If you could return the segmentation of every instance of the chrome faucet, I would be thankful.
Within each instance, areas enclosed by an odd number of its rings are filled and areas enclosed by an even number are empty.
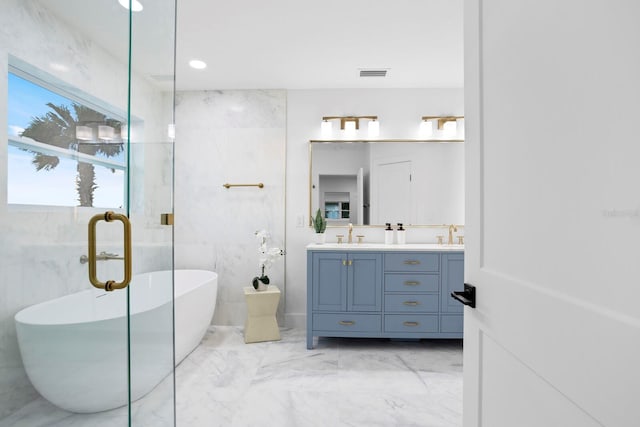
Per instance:
[[[348,226],[348,243],[352,243],[352,237],[353,227],[352,223],[349,223]]]
[[[453,243],[453,232],[457,232],[458,231],[457,226],[452,224],[452,225],[449,226],[448,233],[448,245],[452,245]]]
[[[96,259],[97,261],[106,260],[123,260],[124,258],[115,253],[109,253],[105,251],[103,251],[96,255]],[[84,264],[88,262],[88,256],[83,254],[80,258],[80,264]]]

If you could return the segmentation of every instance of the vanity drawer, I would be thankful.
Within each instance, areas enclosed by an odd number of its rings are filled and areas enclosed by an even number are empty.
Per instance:
[[[336,314],[320,313],[315,313],[313,316],[313,330],[332,331],[365,332],[377,332],[381,331],[381,315],[371,314],[363,314],[341,313]]]
[[[439,294],[387,294],[385,297],[385,312],[438,312],[439,302]]]
[[[400,314],[398,315],[385,315],[384,320],[384,328],[385,332],[423,333],[439,332],[438,315],[420,315]]]
[[[440,276],[435,274],[385,274],[384,281],[385,281],[384,288],[386,292],[439,292],[439,282]]]
[[[435,272],[439,271],[440,259],[440,255],[437,253],[386,253],[384,264],[385,271],[390,271],[409,272],[416,271]]]

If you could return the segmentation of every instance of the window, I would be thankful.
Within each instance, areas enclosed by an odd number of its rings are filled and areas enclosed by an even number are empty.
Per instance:
[[[124,208],[126,197],[126,145],[127,138],[125,120],[105,110],[89,107],[77,96],[65,96],[62,89],[58,90],[53,83],[42,80],[11,66],[8,76],[8,152],[7,203],[29,205],[76,206],[111,208]]]

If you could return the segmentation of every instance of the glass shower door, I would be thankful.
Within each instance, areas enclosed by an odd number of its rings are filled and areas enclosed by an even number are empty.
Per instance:
[[[0,99],[0,123],[8,132],[0,142],[0,296],[0,426],[70,423],[77,425],[174,425],[173,274],[173,226],[162,224],[163,215],[173,212],[173,141],[168,132],[168,124],[173,123],[174,1],[155,1],[134,12],[129,1],[99,0],[90,2],[75,0],[6,0],[0,18]],[[108,292],[93,287],[89,281],[88,224],[93,216],[109,211],[125,216],[131,222],[131,283],[127,288]],[[123,281],[125,246],[121,222],[96,222],[95,264],[97,279]]]
[[[131,13],[131,77],[130,81],[129,196],[128,209],[133,231],[133,251],[144,275],[140,283],[129,286],[130,341],[131,425],[175,426],[174,335],[173,215],[174,124],[174,61],[175,39],[175,0],[155,0],[143,3],[143,10]]]

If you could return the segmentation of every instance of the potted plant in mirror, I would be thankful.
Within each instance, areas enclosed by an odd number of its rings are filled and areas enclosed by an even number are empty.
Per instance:
[[[316,238],[315,242],[319,244],[325,244],[325,232],[327,224],[326,220],[323,215],[321,210],[318,209],[315,216],[311,218],[314,229],[316,234]]]
[[[265,270],[272,265],[274,261],[284,254],[284,251],[276,247],[269,248],[267,245],[267,241],[270,236],[266,230],[260,230],[255,233],[257,239],[259,243],[258,252],[258,257],[259,261],[258,265],[260,269],[260,276],[253,277],[252,284],[255,290],[259,291],[263,291],[267,289],[270,282],[269,277],[265,274]]]

